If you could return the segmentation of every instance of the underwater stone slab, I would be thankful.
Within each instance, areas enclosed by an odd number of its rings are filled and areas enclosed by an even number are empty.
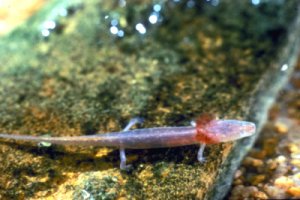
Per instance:
[[[299,46],[300,42],[299,38],[300,32],[299,28],[300,22],[300,18],[298,15],[293,25],[289,29],[290,31],[285,44],[280,50],[281,54],[272,64],[271,62],[269,71],[262,75],[262,79],[258,83],[250,104],[249,119],[257,124],[257,132],[260,133],[261,130],[268,117],[268,111],[276,99],[276,97],[287,82],[296,65],[299,54]],[[255,136],[246,140],[236,143],[227,158],[219,175],[215,185],[207,197],[213,199],[223,199],[225,196],[230,186],[235,171],[241,160],[246,154],[248,149],[252,147],[256,139],[260,135],[256,134]],[[241,148],[245,148],[245,152],[241,152]],[[232,163],[237,163],[236,165]]]
[[[169,1],[158,4],[150,1],[143,4],[127,2],[126,7],[115,3],[96,1],[81,2],[53,1],[22,26],[0,41],[0,131],[9,133],[58,136],[87,135],[121,130],[133,116],[145,117],[145,123],[140,127],[171,126],[185,126],[202,113],[213,113],[222,118],[229,118],[249,120],[256,122],[260,130],[269,106],[291,72],[299,49],[299,14],[296,9],[298,2],[264,2],[256,6],[246,1],[233,4],[229,1],[222,1],[215,6],[216,1],[195,3]],[[207,162],[200,164],[196,161],[197,146],[191,146],[168,149],[140,150],[127,150],[128,162],[134,166],[129,173],[119,171],[118,151],[104,148],[91,148],[51,146],[47,148],[18,142],[1,142],[0,170],[4,172],[0,179],[0,195],[4,198],[40,198],[49,196],[79,199],[86,197],[113,199],[120,197],[142,199],[171,199],[178,198],[221,199],[229,188],[232,176],[240,161],[256,138],[251,138],[237,142],[209,146],[205,151]]]

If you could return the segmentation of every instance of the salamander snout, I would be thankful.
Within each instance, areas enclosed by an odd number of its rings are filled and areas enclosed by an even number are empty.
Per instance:
[[[220,139],[222,142],[235,140],[240,139],[246,137],[252,136],[256,131],[256,126],[254,123],[246,121],[232,120],[222,120],[218,122],[220,123],[215,123],[219,125],[219,129],[217,129],[221,132],[218,135]]]
[[[250,122],[244,122],[244,123],[241,128],[241,137],[247,137],[252,135],[255,134],[256,130],[256,125],[254,123]]]

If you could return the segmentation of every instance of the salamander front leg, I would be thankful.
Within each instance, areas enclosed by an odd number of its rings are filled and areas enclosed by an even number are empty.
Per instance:
[[[201,144],[197,154],[197,158],[200,163],[202,163],[206,160],[205,159],[203,155],[204,150],[206,145],[205,144]],[[191,126],[196,127],[196,122],[194,121],[192,121],[190,122]]]
[[[130,165],[126,165],[126,157],[125,150],[124,148],[120,148],[120,169],[123,170],[128,170],[130,167]],[[143,123],[144,120],[141,118],[132,118],[127,125],[122,131],[125,132],[123,131],[128,131],[130,128],[136,124],[141,123]]]
[[[206,145],[205,144],[201,144],[199,150],[198,151],[197,158],[200,163],[203,163],[205,160],[204,156],[203,158],[203,153]]]

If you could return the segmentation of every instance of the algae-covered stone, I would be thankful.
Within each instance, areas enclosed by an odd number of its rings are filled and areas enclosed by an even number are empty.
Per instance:
[[[139,116],[146,119],[142,127],[169,126],[185,126],[203,112],[213,113],[222,118],[229,118],[251,120],[257,123],[259,130],[270,103],[292,69],[298,51],[299,17],[296,9],[298,2],[265,1],[255,5],[247,1],[233,3],[229,1],[147,1],[142,3],[127,1],[60,1],[49,2],[43,9],[15,31],[0,39],[0,132],[16,134],[63,136],[87,135],[121,130],[132,117]],[[206,162],[200,165],[196,159],[197,146],[192,146],[169,149],[139,150],[127,151],[128,163],[133,164],[129,173],[119,171],[118,151],[104,148],[94,148],[64,147],[52,145],[46,148],[22,143],[1,142],[1,157],[0,195],[4,198],[27,198],[39,199],[49,197],[58,198],[107,199],[121,198],[128,199],[217,199],[224,196],[230,184],[233,172],[237,167],[241,158],[250,147],[254,138],[234,143],[209,146],[205,152]]]

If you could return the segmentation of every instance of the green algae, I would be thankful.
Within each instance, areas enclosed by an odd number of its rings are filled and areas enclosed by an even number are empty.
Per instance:
[[[75,191],[74,198],[74,199],[78,199],[87,200],[85,199],[92,200],[112,200],[117,198],[118,197],[119,189],[120,186],[116,177],[106,176],[105,176],[101,179],[93,178],[86,180],[83,184],[83,189],[77,189],[81,191],[81,193],[76,193]]]
[[[183,3],[159,1],[162,7],[161,21],[153,26],[146,22],[154,4],[150,1],[144,4],[127,3],[126,7],[120,7],[115,3],[92,1],[81,2],[68,5],[62,1],[53,1],[24,25],[0,41],[0,59],[1,63],[0,72],[0,128],[2,132],[41,135],[50,133],[54,136],[92,134],[98,132],[120,131],[131,117],[138,116],[146,118],[143,127],[188,125],[190,120],[205,112],[214,113],[222,117],[242,119],[248,118],[251,107],[251,99],[259,81],[279,56],[282,47],[287,41],[288,28],[295,17],[295,2],[279,3],[263,3],[257,7],[245,2],[232,4],[226,0],[215,7],[206,3],[198,3],[190,8]],[[91,192],[99,189],[99,198],[117,198],[119,192],[105,197],[109,182],[112,188],[125,190],[123,197],[142,199],[203,198],[214,183],[216,173],[221,166],[226,145],[217,145],[206,148],[207,163],[200,166],[195,159],[197,147],[184,147],[172,149],[144,150],[128,151],[129,156],[136,155],[131,173],[121,175],[127,182],[119,185],[113,181],[99,180],[97,187],[93,187],[94,179],[83,183],[84,189]],[[16,156],[16,145],[5,144],[1,152],[12,156],[1,159],[4,164],[1,168],[7,172],[6,179],[13,178],[16,183],[1,189],[2,196],[17,197],[36,197],[36,192],[43,191],[55,192],[57,179],[59,183],[67,182],[67,177],[62,176],[62,172],[112,171],[118,171],[118,154],[115,150],[99,160],[94,157],[96,148],[76,149],[52,146],[49,151],[38,153],[39,160],[33,160],[35,148],[26,146],[31,151]],[[31,168],[34,179],[22,186],[25,169],[13,159],[17,158],[32,164]],[[57,26],[46,38],[41,32],[42,24],[48,20],[53,20]],[[112,19],[118,20],[118,28],[124,31],[124,37],[119,37],[110,33]],[[136,23],[144,23],[148,32],[144,36],[135,29]],[[52,176],[43,184],[36,180],[45,176],[47,169],[51,169]],[[56,13],[64,7],[70,13],[63,17]],[[15,177],[14,170],[19,170],[21,175]],[[239,151],[246,151],[240,144]],[[149,174],[144,178],[143,173]]]

